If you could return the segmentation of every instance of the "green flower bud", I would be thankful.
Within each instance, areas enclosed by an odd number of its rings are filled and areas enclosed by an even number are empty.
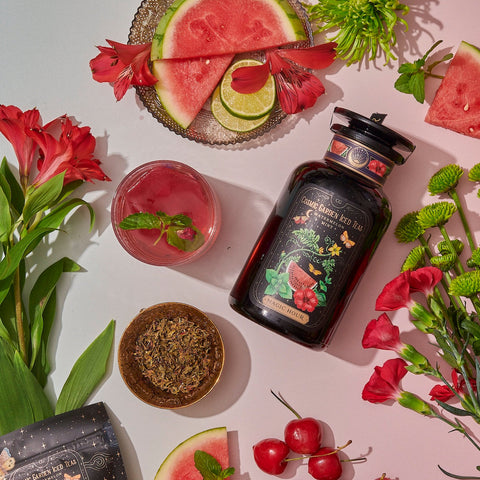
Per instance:
[[[425,266],[425,248],[422,246],[417,246],[411,250],[404,262],[401,268],[401,272],[404,272],[408,270],[415,270]]]
[[[452,215],[456,212],[457,208],[453,203],[444,201],[446,202],[438,202],[428,205],[421,209],[418,215],[417,219],[420,226],[424,229],[443,225],[448,222]]]
[[[470,169],[468,176],[468,179],[471,181],[476,181],[476,182],[480,181],[480,163],[475,165]]]
[[[401,218],[394,232],[394,233],[399,243],[409,243],[414,241],[420,237],[424,233],[424,229],[419,226],[417,219],[418,212],[415,211],[407,214]]]
[[[454,164],[450,164],[442,168],[436,173],[432,176],[429,182],[428,186],[428,190],[431,195],[446,193],[454,189],[457,185],[459,180],[463,174],[462,168]]]
[[[474,271],[466,272],[453,279],[449,287],[449,294],[457,296],[472,297],[480,292],[480,271],[476,270]]]
[[[419,330],[425,333],[428,333],[430,328],[436,323],[436,317],[428,310],[422,305],[416,302],[414,302],[412,306],[408,309],[415,320],[412,322]]]
[[[451,244],[454,248],[456,254],[459,255],[463,252],[464,247],[464,243],[461,240],[457,239],[451,239],[450,242]],[[450,244],[445,240],[442,241],[437,244],[437,247],[439,251],[442,255],[452,253],[450,248]]]
[[[411,366],[405,367],[410,371],[415,374],[431,374],[434,370],[430,364],[427,358],[416,350],[412,345],[406,344],[399,354],[402,358],[411,363],[414,368],[410,368]]]
[[[412,410],[423,415],[432,416],[434,413],[430,405],[412,393],[405,391],[403,391],[400,395],[398,399],[398,403],[404,407]]]
[[[430,260],[431,264],[444,272],[451,270],[454,266],[456,262],[457,258],[456,254],[447,254],[445,255],[432,257]]]

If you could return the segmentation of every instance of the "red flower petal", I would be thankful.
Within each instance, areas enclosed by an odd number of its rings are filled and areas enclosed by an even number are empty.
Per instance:
[[[393,311],[404,307],[408,308],[412,302],[410,295],[410,271],[405,271],[386,285],[376,300],[376,310]]]
[[[436,385],[431,389],[429,393],[431,401],[432,400],[438,400],[444,402],[448,401],[449,400],[454,397],[453,393],[447,385]]]
[[[364,387],[362,394],[362,398],[373,403],[381,403],[388,400],[395,399],[400,395],[401,391],[399,388],[399,384],[401,380],[407,373],[406,367],[407,363],[403,359],[397,358],[395,359],[387,360],[382,367],[377,366],[369,381]]]
[[[410,286],[411,292],[421,292],[428,296],[432,294],[435,286],[442,280],[443,274],[441,270],[435,267],[424,267],[418,269],[411,272],[410,277]]]
[[[363,348],[376,348],[386,350],[400,351],[403,345],[400,339],[399,327],[393,325],[387,314],[383,313],[378,319],[371,320],[367,326],[362,341]]]
[[[261,89],[265,84],[270,74],[269,66],[266,63],[261,65],[241,67],[233,71],[231,85],[234,90],[240,93],[245,94],[253,93]]]
[[[336,53],[335,49],[337,45],[334,41],[329,43],[323,44],[307,48],[278,49],[277,52],[281,57],[288,59],[306,68],[315,69],[322,69],[331,65],[335,59]]]

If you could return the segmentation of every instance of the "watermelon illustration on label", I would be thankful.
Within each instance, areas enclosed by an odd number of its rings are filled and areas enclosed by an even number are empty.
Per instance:
[[[253,303],[262,308],[267,308],[280,314],[286,321],[298,323],[307,328],[318,329],[335,308],[341,292],[337,286],[344,285],[344,281],[348,276],[353,275],[352,268],[360,254],[360,250],[355,248],[357,243],[361,244],[371,227],[370,216],[357,206],[314,184],[306,184],[298,192],[280,226],[275,241],[264,259],[250,288],[250,298]]]

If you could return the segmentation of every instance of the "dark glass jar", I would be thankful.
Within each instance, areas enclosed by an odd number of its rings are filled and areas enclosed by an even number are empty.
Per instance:
[[[256,322],[302,344],[320,349],[326,347],[350,298],[391,220],[390,205],[381,188],[394,165],[404,163],[415,147],[410,141],[381,124],[386,115],[373,114],[369,119],[346,109],[335,107],[331,126],[334,136],[322,162],[310,162],[299,166],[292,174],[279,198],[230,294],[230,304],[234,310]],[[343,119],[347,124],[333,123],[335,118]]]

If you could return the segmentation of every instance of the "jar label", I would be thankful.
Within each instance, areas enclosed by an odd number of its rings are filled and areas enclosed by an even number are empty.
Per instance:
[[[362,246],[372,227],[372,218],[356,205],[315,184],[306,184],[299,189],[279,227],[277,234],[252,283],[249,293],[251,302],[263,309],[267,308],[278,313],[288,322],[293,322],[307,329],[329,328],[328,324],[341,296],[345,294],[346,285],[350,280],[355,283],[355,265],[364,250]]]

